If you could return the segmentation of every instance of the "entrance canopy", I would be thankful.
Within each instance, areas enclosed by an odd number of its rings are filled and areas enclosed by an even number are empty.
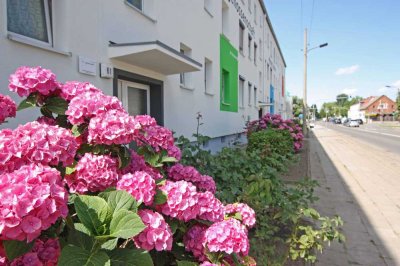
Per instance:
[[[109,58],[121,61],[133,65],[157,72],[164,75],[171,75],[180,73],[198,71],[202,69],[202,64],[196,61],[174,49],[159,41],[154,41],[152,42],[126,43],[116,44],[113,43],[109,45],[108,52]]]

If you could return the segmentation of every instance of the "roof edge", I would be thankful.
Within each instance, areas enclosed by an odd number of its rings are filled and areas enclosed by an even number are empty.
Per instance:
[[[263,0],[259,0],[259,2],[262,8],[265,15],[266,15],[266,19],[269,26],[271,30],[273,36],[277,45],[278,49],[283,61],[285,67],[287,67],[286,62],[281,49],[277,38],[275,33],[270,19],[264,2]]]

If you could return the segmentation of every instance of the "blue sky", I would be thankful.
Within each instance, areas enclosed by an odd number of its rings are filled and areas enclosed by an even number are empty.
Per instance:
[[[264,0],[271,20],[287,64],[286,75],[286,86],[292,95],[302,96],[303,92],[303,38],[305,26],[309,29],[309,48],[328,42],[328,47],[311,51],[308,58],[308,105],[315,103],[319,106],[325,101],[334,101],[337,94],[345,92],[353,96],[365,96],[386,94],[394,100],[397,89],[387,89],[384,85],[394,85],[400,88],[400,0]],[[314,2],[314,11],[312,12]]]

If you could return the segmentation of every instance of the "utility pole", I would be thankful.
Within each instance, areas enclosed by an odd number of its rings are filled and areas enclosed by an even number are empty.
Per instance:
[[[307,111],[307,55],[308,51],[307,50],[308,46],[307,41],[307,28],[305,28],[304,35],[304,79],[303,98],[303,133],[305,137],[308,137],[308,132],[306,123]]]

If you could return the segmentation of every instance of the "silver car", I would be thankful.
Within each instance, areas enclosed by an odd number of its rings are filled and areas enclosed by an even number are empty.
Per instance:
[[[348,124],[349,127],[359,127],[359,122],[356,120],[351,120]]]

